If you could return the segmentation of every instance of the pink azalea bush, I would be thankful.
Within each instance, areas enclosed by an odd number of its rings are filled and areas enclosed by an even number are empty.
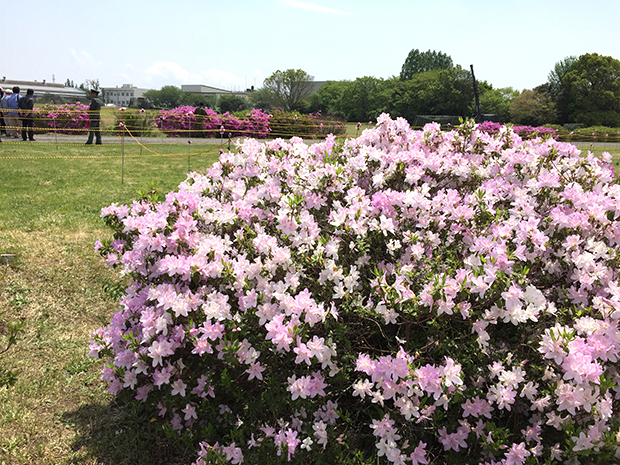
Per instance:
[[[373,129],[366,129],[358,138],[339,143],[334,137],[308,147],[300,138],[262,143],[248,138],[235,153],[225,153],[205,174],[193,173],[161,202],[143,200],[104,208],[101,215],[114,231],[114,239],[96,244],[107,261],[133,280],[109,325],[94,332],[89,354],[107,359],[102,375],[113,394],[128,394],[151,407],[170,428],[199,442],[197,463],[453,464],[610,463],[620,460],[619,431],[620,282],[620,186],[614,178],[607,153],[602,160],[569,144],[538,138],[525,140],[505,126],[492,135],[469,123],[445,133],[434,123],[416,132],[403,120],[382,115]]]
[[[89,105],[78,102],[74,104],[55,104],[49,103],[35,109],[35,118],[38,127],[53,129],[56,132],[64,134],[74,134],[72,135],[85,134],[88,130],[89,118],[88,111]]]
[[[262,138],[266,137],[269,131],[269,115],[261,110],[256,109],[246,113],[243,117],[233,115],[229,113],[219,114],[213,110],[206,109],[207,115],[203,117],[201,121],[197,122],[194,112],[197,107],[189,106],[181,106],[170,110],[160,110],[156,123],[159,130],[172,137],[206,137],[210,138],[229,137],[247,137]]]
[[[536,127],[519,125],[515,125],[510,128],[522,138],[543,137],[551,137],[556,138],[558,135],[555,129],[548,127]],[[493,134],[497,134],[503,126],[499,123],[489,121],[485,121],[479,125],[479,130],[481,130]]]

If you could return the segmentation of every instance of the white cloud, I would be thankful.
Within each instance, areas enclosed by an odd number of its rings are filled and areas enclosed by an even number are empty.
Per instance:
[[[282,0],[282,3],[287,6],[293,8],[306,10],[323,13],[342,15],[350,15],[350,13],[344,11],[338,10],[320,5],[312,3],[295,0]]]
[[[95,59],[92,55],[84,51],[78,52],[74,49],[70,49],[69,51],[71,55],[80,67],[89,68],[98,68],[102,66],[103,62]]]
[[[146,71],[148,76],[170,78],[172,78],[185,84],[193,83],[194,85],[200,79],[200,75],[194,74],[186,70],[176,63],[170,62],[159,61],[154,63]]]

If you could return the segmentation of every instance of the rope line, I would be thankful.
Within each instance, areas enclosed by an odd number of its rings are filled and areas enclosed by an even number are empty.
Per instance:
[[[131,145],[132,148],[137,147],[141,147],[153,155],[131,155],[125,154],[79,155],[68,155],[60,156],[56,155],[44,156],[0,156],[0,159],[75,159],[98,158],[138,158],[161,157],[175,159],[183,159],[190,158],[218,150],[229,143],[213,144],[207,149],[196,153],[180,154],[163,154],[151,149],[136,138],[127,127],[123,128],[136,143]],[[82,143],[69,142],[59,143],[51,141],[47,142],[37,142],[36,146],[45,145],[82,145]],[[2,141],[2,146],[6,145],[24,145],[23,142],[11,141]],[[117,135],[120,140],[121,136],[119,131]]]
[[[214,151],[216,149],[218,150],[228,143],[224,144],[217,145],[209,149],[193,154],[186,154],[188,155],[180,154],[161,154],[149,148],[140,141],[136,139],[128,128],[124,127],[124,128],[133,140],[141,147],[157,156],[162,156],[168,158],[183,158],[192,157],[206,153]]]

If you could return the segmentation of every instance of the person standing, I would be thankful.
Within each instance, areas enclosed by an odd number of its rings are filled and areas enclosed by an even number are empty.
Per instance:
[[[28,140],[34,141],[34,128],[33,130],[34,122],[34,93],[33,89],[28,89],[25,97],[20,98],[19,105],[22,123],[22,129],[21,133],[23,141],[26,141],[28,135]]]
[[[89,132],[88,139],[85,145],[92,145],[94,137],[96,141],[95,145],[101,145],[102,143],[100,128],[100,111],[103,105],[103,101],[98,97],[99,91],[92,88],[91,93],[91,103],[88,110],[89,118]]]
[[[194,137],[202,138],[205,137],[204,126],[204,120],[207,114],[203,102],[199,102],[197,107],[193,113],[195,118],[194,127]]]
[[[18,111],[19,106],[20,94],[19,96],[20,90],[19,86],[14,86],[12,90],[12,94],[7,96],[8,114],[8,121],[6,115],[5,118],[9,130],[7,131],[9,136],[11,136],[15,138],[19,138],[19,131],[21,127],[21,124]]]
[[[3,103],[6,103],[6,95],[3,88],[1,86],[0,88],[0,135],[7,135],[6,131],[4,117],[4,113],[3,108],[9,108],[3,106]]]

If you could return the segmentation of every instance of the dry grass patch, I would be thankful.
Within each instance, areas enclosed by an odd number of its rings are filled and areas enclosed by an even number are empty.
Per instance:
[[[72,233],[59,231],[3,233],[4,242],[20,244],[14,247],[17,258],[10,266],[3,266],[1,282],[0,315],[5,325],[10,321],[22,322],[24,331],[20,340],[1,357],[2,368],[18,373],[17,381],[13,386],[0,389],[0,457],[8,463],[57,463],[58,455],[51,451],[70,448],[76,432],[62,426],[62,414],[85,402],[110,402],[99,377],[100,365],[87,357],[89,337],[93,329],[101,324],[101,315],[111,315],[116,304],[106,297],[102,289],[92,286],[92,282],[100,282],[111,274],[94,254],[92,244],[101,231]]]
[[[157,421],[150,425],[150,413],[136,405],[112,398],[99,378],[102,364],[87,356],[89,339],[93,330],[107,322],[116,308],[116,303],[105,294],[104,284],[118,277],[94,251],[93,244],[96,239],[104,236],[108,231],[93,230],[73,232],[61,231],[14,232],[2,234],[3,243],[15,243],[17,258],[11,266],[3,265],[0,283],[0,316],[5,325],[9,321],[23,321],[24,329],[21,339],[0,358],[3,368],[18,372],[17,382],[13,386],[0,388],[0,463],[20,465],[33,464],[173,463],[177,460],[189,461],[189,452],[181,444],[171,445]]]

